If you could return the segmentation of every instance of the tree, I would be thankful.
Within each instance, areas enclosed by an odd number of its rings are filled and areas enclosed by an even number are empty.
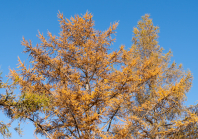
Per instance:
[[[134,30],[134,35],[132,40],[133,44],[128,51],[122,45],[118,51],[109,52],[109,46],[116,40],[112,38],[118,24],[117,22],[111,25],[106,31],[102,32],[94,29],[94,22],[90,13],[80,16],[78,15],[68,20],[60,13],[58,14],[61,31],[59,36],[53,36],[49,31],[47,40],[40,32],[38,36],[41,42],[33,47],[31,41],[28,41],[23,38],[22,45],[25,46],[25,53],[29,53],[30,58],[31,67],[27,68],[23,62],[19,59],[19,70],[10,70],[10,77],[13,81],[13,85],[19,86],[21,95],[13,107],[13,117],[32,121],[36,128],[35,133],[51,138],[178,138],[197,137],[197,118],[196,106],[188,109],[183,103],[190,88],[192,83],[192,75],[190,71],[184,71],[181,65],[177,66],[176,62],[170,63],[170,59],[172,55],[171,50],[167,53],[163,53],[163,49],[159,46],[157,41],[158,35],[158,27],[154,26],[148,15],[143,16]]]
[[[0,121],[0,134],[5,138],[6,137],[10,138],[8,137],[11,137],[11,134],[8,129],[9,124],[4,123],[6,122]],[[5,102],[4,104],[5,101],[5,99],[3,99],[4,101],[3,100],[2,102],[2,93],[0,97],[1,98],[0,101],[0,108],[3,110],[5,106]],[[0,76],[0,88],[1,90],[4,86],[4,85],[2,81]],[[1,72],[0,75],[2,74]]]
[[[0,121],[0,133],[3,137],[4,138],[8,138],[12,137],[12,135],[9,129],[10,128],[13,121],[14,121],[12,109],[13,105],[15,108],[15,103],[14,98],[15,100],[15,95],[13,95],[12,89],[13,91],[13,87],[12,85],[8,85],[8,83],[4,83],[2,80],[1,75],[0,77],[0,89],[5,89],[3,90],[7,93],[1,93],[0,96],[0,109],[5,115],[7,117],[12,119],[11,121],[6,123],[5,121]],[[20,126],[20,122],[19,122],[17,127],[14,128],[14,129],[20,136],[22,133]],[[1,72],[0,75],[2,74]]]

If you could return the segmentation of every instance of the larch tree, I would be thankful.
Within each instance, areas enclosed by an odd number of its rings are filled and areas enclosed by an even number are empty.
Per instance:
[[[0,105],[1,115],[4,114],[5,114],[6,117],[12,119],[10,122],[1,120],[0,123],[0,133],[3,138],[11,138],[12,136],[11,131],[10,133],[10,128],[12,128],[20,135],[22,135],[22,132],[20,126],[20,121],[18,122],[18,126],[16,127],[12,127],[11,125],[15,118],[13,116],[13,108],[16,108],[16,98],[14,94],[13,93],[13,89],[14,89],[12,84],[10,85],[6,82],[5,84],[2,80],[2,78],[0,75],[0,92],[1,90],[0,97]],[[1,72],[0,74],[1,76]]]
[[[99,31],[94,29],[94,22],[90,13],[80,16],[78,15],[68,20],[60,13],[58,14],[61,32],[59,36],[52,35],[49,31],[47,39],[40,32],[38,36],[41,42],[34,47],[30,40],[29,42],[23,38],[22,45],[25,46],[25,53],[29,53],[31,66],[28,68],[19,58],[19,65],[18,70],[10,70],[10,77],[13,81],[12,86],[20,86],[20,97],[13,102],[12,107],[13,118],[17,119],[30,120],[36,127],[35,133],[43,135],[50,139],[73,138],[85,139],[98,138],[149,138],[153,139],[162,138],[197,138],[197,123],[198,119],[197,112],[197,107],[193,106],[189,108],[184,105],[186,94],[190,89],[192,82],[192,75],[190,71],[184,71],[181,65],[177,66],[175,62],[171,63],[170,59],[172,55],[171,50],[167,53],[163,53],[163,48],[159,46],[157,41],[159,28],[153,25],[152,20],[146,14],[134,29],[134,35],[132,39],[133,44],[128,50],[122,45],[118,51],[108,52],[109,48],[115,40],[113,37],[118,23],[113,23],[105,32]]]
[[[8,137],[7,138],[11,137],[11,133],[10,133],[8,128],[9,126],[9,124],[4,122],[5,121],[0,121],[0,133],[4,138]],[[6,102],[5,99],[6,99],[5,95],[0,94],[0,108],[2,112],[6,112],[4,110],[10,109],[6,107],[5,102]],[[0,89],[3,89],[4,88],[4,84],[0,75]],[[1,72],[0,74],[1,76]]]

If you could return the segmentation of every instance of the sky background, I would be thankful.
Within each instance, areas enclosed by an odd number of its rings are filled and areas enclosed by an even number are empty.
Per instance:
[[[57,14],[59,10],[67,19],[77,14],[83,14],[87,11],[91,12],[95,21],[95,29],[105,31],[112,22],[119,21],[116,37],[116,42],[111,46],[112,50],[116,50],[123,44],[127,48],[131,47],[132,31],[141,17],[147,13],[150,14],[154,24],[160,27],[159,40],[159,45],[165,49],[164,52],[167,52],[170,48],[174,54],[172,60],[178,64],[182,63],[185,70],[189,70],[193,73],[194,79],[192,88],[187,95],[188,99],[187,100],[186,105],[190,105],[195,104],[196,100],[198,100],[198,53],[197,55],[198,47],[198,0],[120,0],[46,0],[0,0],[0,69],[3,73],[2,76],[5,82],[7,80],[6,76],[9,72],[9,68],[16,69],[18,61],[17,62],[19,56],[22,61],[26,61],[28,65],[28,55],[23,53],[24,48],[21,44],[23,35],[28,40],[33,40],[34,47],[39,40],[36,36],[39,31],[46,36],[48,31],[57,36],[60,30]],[[30,122],[28,122],[21,125],[24,130],[23,137],[19,137],[14,131],[12,137],[14,139],[35,139],[33,134],[34,128]],[[7,120],[0,112],[0,120]],[[44,139],[44,137],[37,136],[40,139]],[[0,139],[3,138],[1,135]]]

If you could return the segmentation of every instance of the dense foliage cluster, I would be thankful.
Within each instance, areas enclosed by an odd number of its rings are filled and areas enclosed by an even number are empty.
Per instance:
[[[20,87],[20,97],[16,98],[10,92],[6,95],[1,95],[0,104],[9,113],[7,113],[12,119],[29,120],[35,125],[35,133],[43,135],[50,139],[67,138],[89,139],[94,138],[152,138],[198,138],[197,127],[198,116],[197,113],[197,107],[193,106],[189,108],[184,105],[186,94],[191,87],[193,77],[190,71],[184,71],[181,65],[177,65],[175,62],[171,63],[170,59],[172,55],[171,50],[167,53],[163,53],[163,48],[159,46],[157,41],[159,28],[153,25],[152,20],[146,14],[134,29],[134,35],[132,39],[133,44],[128,50],[122,45],[118,51],[108,52],[109,48],[115,40],[113,37],[118,23],[114,23],[104,32],[93,29],[94,23],[91,13],[86,13],[85,15],[72,17],[70,20],[65,18],[60,12],[58,15],[61,29],[59,36],[53,36],[49,31],[46,39],[40,32],[38,36],[41,42],[34,47],[30,40],[29,42],[23,38],[22,45],[25,46],[25,52],[29,53],[31,66],[28,68],[19,58],[19,65],[18,70],[10,70],[9,76],[12,81],[11,87]],[[10,95],[9,99],[5,98]]]

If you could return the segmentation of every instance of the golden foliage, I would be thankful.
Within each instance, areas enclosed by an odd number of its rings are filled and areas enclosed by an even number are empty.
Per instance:
[[[20,86],[21,96],[17,103],[17,106],[14,112],[16,117],[32,120],[36,128],[36,133],[39,133],[49,138],[84,138],[82,139],[100,138],[185,138],[190,136],[184,132],[188,132],[197,137],[195,126],[196,128],[198,118],[196,112],[191,109],[185,107],[183,103],[190,88],[192,83],[192,74],[188,71],[184,71],[181,66],[178,67],[174,61],[171,65],[170,60],[172,55],[171,51],[164,54],[163,49],[159,46],[157,41],[159,28],[153,25],[152,20],[146,14],[134,29],[133,44],[128,51],[122,45],[118,51],[108,52],[110,45],[116,40],[112,38],[118,24],[117,22],[111,25],[106,31],[102,32],[94,29],[94,22],[90,13],[80,16],[78,15],[69,19],[65,19],[62,13],[58,14],[61,32],[59,36],[54,36],[48,31],[48,40],[40,32],[38,38],[42,42],[33,47],[31,41],[28,41],[23,38],[22,45],[26,47],[25,52],[29,53],[31,68],[27,68],[19,59],[19,70],[10,70],[10,75],[14,84]]]

